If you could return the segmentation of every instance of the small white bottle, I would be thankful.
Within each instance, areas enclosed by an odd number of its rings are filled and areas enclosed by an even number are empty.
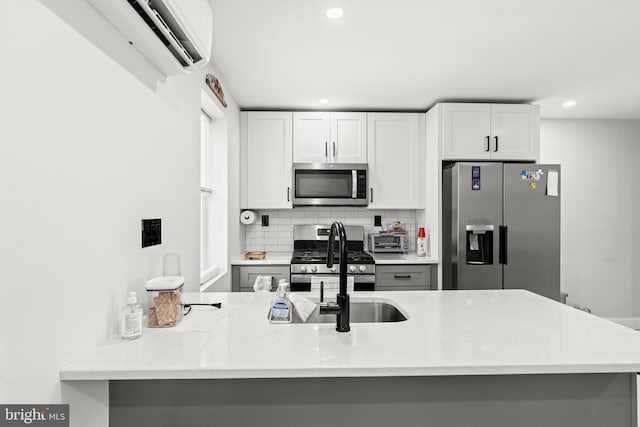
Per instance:
[[[427,242],[425,230],[423,227],[420,227],[418,233],[416,249],[417,255],[422,257],[426,256],[427,248]]]
[[[122,338],[130,340],[135,339],[141,336],[142,332],[143,311],[141,307],[137,302],[137,293],[132,291],[128,293],[127,305],[122,311],[120,319],[120,333]]]
[[[276,292],[271,304],[270,321],[272,323],[291,323],[292,319],[292,304],[288,297],[289,285],[283,278],[279,282]]]

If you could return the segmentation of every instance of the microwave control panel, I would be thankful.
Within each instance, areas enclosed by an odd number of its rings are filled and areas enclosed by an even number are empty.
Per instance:
[[[358,170],[357,173],[357,198],[362,199],[367,197],[367,172],[364,170]]]

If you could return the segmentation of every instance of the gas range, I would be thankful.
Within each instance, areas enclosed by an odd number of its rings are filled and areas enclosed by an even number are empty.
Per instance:
[[[313,263],[326,263],[327,255],[326,249],[324,250],[298,250],[294,252],[291,262],[296,264]],[[359,250],[348,250],[348,262],[355,264],[366,264],[373,263],[374,261],[373,257],[366,252]],[[335,262],[338,262],[339,256],[334,257]]]
[[[327,257],[328,237],[330,229],[330,225],[295,225],[294,230],[294,250],[291,262],[291,290],[306,291],[310,290],[311,279],[315,277],[338,277],[339,261],[336,256],[332,268],[327,268]],[[347,237],[347,273],[354,278],[354,290],[375,290],[375,262],[372,256],[364,251],[364,226],[344,226]]]
[[[339,270],[339,258],[335,257],[331,269],[326,266],[327,263],[326,252],[316,251],[304,251],[294,252],[291,262],[291,273],[306,273],[329,274],[337,273]],[[375,274],[375,263],[373,257],[364,251],[348,251],[347,256],[348,266],[347,273]]]

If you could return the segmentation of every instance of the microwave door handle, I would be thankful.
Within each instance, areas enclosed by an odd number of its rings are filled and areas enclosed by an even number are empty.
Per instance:
[[[355,199],[357,198],[357,186],[358,182],[357,181],[357,170],[353,169],[355,170],[352,170],[352,198]]]

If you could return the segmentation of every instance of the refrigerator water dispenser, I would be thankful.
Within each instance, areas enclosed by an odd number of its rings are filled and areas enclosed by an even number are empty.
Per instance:
[[[466,225],[466,264],[477,265],[489,265],[493,264],[493,241],[494,225]]]

